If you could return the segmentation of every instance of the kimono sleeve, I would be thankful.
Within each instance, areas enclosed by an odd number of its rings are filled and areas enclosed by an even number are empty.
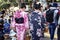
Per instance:
[[[33,30],[33,24],[31,22],[31,18],[32,14],[30,14],[28,15],[29,19],[29,29],[32,30]]]
[[[29,29],[29,24],[28,15],[26,13],[24,17],[25,17],[25,28],[28,29]]]

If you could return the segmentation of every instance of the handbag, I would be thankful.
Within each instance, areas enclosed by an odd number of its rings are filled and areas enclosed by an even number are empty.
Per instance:
[[[44,30],[45,33],[48,32],[48,27],[45,27]]]

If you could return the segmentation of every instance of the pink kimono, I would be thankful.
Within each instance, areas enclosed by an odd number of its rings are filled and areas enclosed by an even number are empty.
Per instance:
[[[17,15],[18,11],[15,12],[13,16],[14,16],[12,21],[11,22],[11,26],[16,28],[17,34],[17,40],[24,40],[24,36],[26,29],[30,28],[29,27],[28,23],[29,25],[28,20],[28,18],[27,13],[22,10],[19,11],[21,11],[19,16],[18,13]],[[22,24],[17,24],[15,21],[15,17],[21,17],[21,15],[24,19],[24,23]]]

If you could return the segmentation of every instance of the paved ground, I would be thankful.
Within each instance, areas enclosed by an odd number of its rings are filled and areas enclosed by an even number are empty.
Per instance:
[[[45,37],[44,40],[51,40],[47,37]],[[53,39],[56,40],[58,39]]]
[[[50,36],[49,33],[44,33],[45,37],[44,40],[50,40]],[[57,35],[55,33],[54,38],[54,40],[57,40]]]
[[[46,37],[42,40],[51,40],[47,37]],[[7,40],[12,40],[10,39],[4,39]],[[58,39],[53,39],[56,40]]]
[[[50,40],[50,38],[49,37],[45,37],[41,40]],[[7,39],[3,39],[6,40],[12,40],[9,38]],[[57,40],[57,38],[54,38],[54,40]],[[27,40],[29,40],[28,38]]]
[[[50,38],[49,33],[44,33],[45,36],[43,40],[50,40]],[[54,40],[57,40],[57,36],[55,34]],[[10,39],[5,39],[8,40],[12,40]]]

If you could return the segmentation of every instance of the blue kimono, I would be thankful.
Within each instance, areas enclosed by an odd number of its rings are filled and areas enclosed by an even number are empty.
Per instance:
[[[30,20],[29,19],[30,23],[30,29],[32,26],[33,30],[31,31],[32,35],[32,40],[40,40],[40,39],[43,35],[43,31],[42,30],[43,28],[41,24],[42,22],[41,23],[42,19],[42,15],[39,14],[39,12],[32,12],[29,18]]]
[[[4,25],[4,31],[3,29],[4,34],[9,34],[10,32],[10,23],[7,22],[7,20],[5,20],[3,27]]]

